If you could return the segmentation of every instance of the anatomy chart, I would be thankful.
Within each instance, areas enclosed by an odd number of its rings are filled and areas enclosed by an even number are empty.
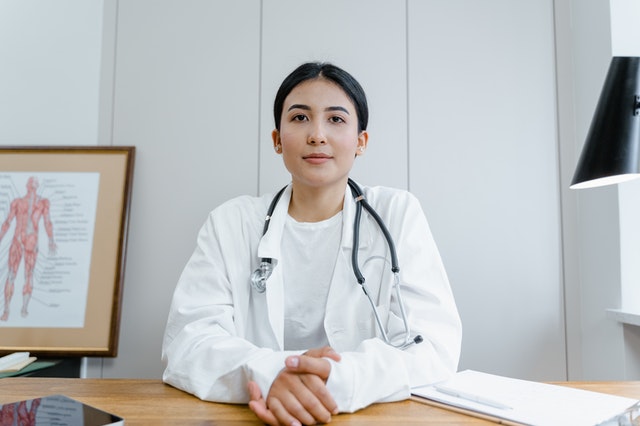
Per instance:
[[[86,309],[99,185],[99,173],[17,172],[0,172],[0,286],[3,290],[0,296],[0,327],[45,327],[64,328],[83,327]]]

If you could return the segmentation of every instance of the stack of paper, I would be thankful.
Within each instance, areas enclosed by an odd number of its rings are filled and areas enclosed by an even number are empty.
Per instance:
[[[474,415],[491,418],[502,423],[510,423],[537,425],[579,425],[618,424],[617,416],[638,409],[639,400],[562,386],[516,379],[468,370],[456,374],[450,380],[432,385],[417,387],[412,389],[413,395],[424,401],[435,401],[441,406]]]
[[[21,370],[36,360],[36,357],[31,357],[29,352],[17,352],[1,357],[0,360],[0,373],[16,372]]]

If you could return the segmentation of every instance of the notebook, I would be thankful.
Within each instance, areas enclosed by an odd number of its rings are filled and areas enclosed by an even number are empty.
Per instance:
[[[106,412],[63,395],[52,395],[0,405],[0,424],[10,426],[24,425],[37,426],[53,425],[60,426],[93,426],[124,425],[124,419],[116,415]]]

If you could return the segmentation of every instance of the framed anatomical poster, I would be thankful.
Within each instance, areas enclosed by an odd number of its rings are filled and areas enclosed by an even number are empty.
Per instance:
[[[117,351],[135,147],[0,147],[0,289],[0,353],[27,351],[39,356],[117,356]]]

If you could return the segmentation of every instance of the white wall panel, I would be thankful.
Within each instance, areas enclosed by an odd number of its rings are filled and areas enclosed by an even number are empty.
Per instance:
[[[172,1],[141,0],[137,1],[120,1],[118,5],[113,128],[113,145],[135,145],[137,149],[124,295],[119,357],[104,360],[103,376],[108,377],[160,377],[162,370],[160,359],[161,342],[172,292],[181,271],[195,246],[197,232],[211,209],[235,195],[256,193],[257,167],[260,5],[259,1]],[[96,375],[99,368],[90,366],[90,375]]]
[[[605,309],[619,307],[621,274],[619,195],[616,185],[588,190],[574,191],[577,198],[577,248],[580,278],[579,283],[580,294],[582,374],[579,379],[590,380],[621,380],[625,378],[624,330],[621,324],[607,318]],[[574,135],[575,160],[569,167],[574,170],[587,134],[607,71],[612,53],[612,43],[611,0],[601,0],[586,2],[571,0],[573,43],[572,61],[575,77],[572,82],[575,92],[574,100],[575,116],[571,124],[575,126]]]
[[[409,94],[410,188],[422,201],[447,268],[462,318],[464,331],[461,367],[532,379],[560,380],[566,378],[562,289],[559,188],[555,109],[553,19],[553,1],[425,1],[409,0]]]
[[[406,14],[404,1],[372,0],[326,0],[319,2],[302,2],[295,0],[263,0],[261,121],[260,162],[260,193],[274,192],[291,179],[283,165],[281,157],[275,154],[272,147],[271,132],[274,127],[272,108],[275,95],[282,80],[296,67],[306,61],[329,61],[349,71],[362,85],[367,93],[370,110],[369,147],[365,155],[357,160],[352,176],[368,186],[375,184],[407,188],[406,157],[407,153],[406,74]]]
[[[103,0],[65,0],[53,2],[41,2],[30,0],[1,0],[0,5],[0,145],[96,145],[98,140],[98,118]]]

